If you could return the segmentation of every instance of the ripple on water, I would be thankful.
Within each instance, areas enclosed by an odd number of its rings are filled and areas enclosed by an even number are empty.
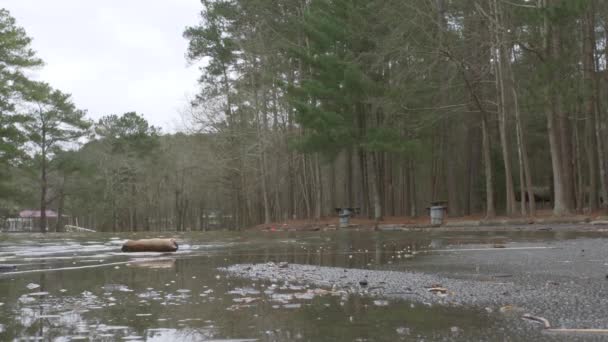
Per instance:
[[[134,292],[128,286],[120,284],[108,284],[103,286],[102,285],[102,289],[106,290],[104,291],[112,292],[116,291],[121,292]]]
[[[242,296],[251,295],[256,295],[260,294],[260,291],[254,288],[250,287],[245,287],[243,288],[236,288],[232,290],[227,292],[227,294],[238,295]]]

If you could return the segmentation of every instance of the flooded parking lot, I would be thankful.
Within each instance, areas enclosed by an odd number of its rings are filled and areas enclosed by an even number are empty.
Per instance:
[[[4,265],[0,274],[0,340],[32,339],[66,341],[72,340],[227,341],[336,341],[455,340],[566,340],[591,338],[585,335],[546,334],[538,324],[521,320],[525,312],[548,318],[556,328],[606,328],[604,304],[608,251],[604,251],[605,235],[545,232],[432,234],[425,233],[337,231],[317,233],[197,233],[176,235],[181,247],[177,253],[121,253],[120,247],[124,239],[147,236],[94,234],[72,235],[3,235],[0,241],[0,264]]]

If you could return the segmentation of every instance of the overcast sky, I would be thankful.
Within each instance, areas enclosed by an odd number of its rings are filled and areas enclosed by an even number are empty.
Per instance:
[[[7,8],[33,40],[33,46],[46,65],[37,72],[39,79],[46,81],[59,90],[73,94],[74,101],[79,108],[88,109],[89,117],[96,119],[104,115],[136,111],[144,115],[150,123],[162,127],[164,132],[171,131],[181,122],[179,113],[187,104],[186,98],[197,91],[196,81],[200,73],[197,67],[187,65],[185,58],[187,43],[181,36],[185,26],[197,24],[202,6],[198,0],[110,0],[98,1],[76,0],[2,0],[1,7]]]

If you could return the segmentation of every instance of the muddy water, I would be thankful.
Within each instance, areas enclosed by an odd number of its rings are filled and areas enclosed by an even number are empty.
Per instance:
[[[326,232],[322,233],[197,233],[177,235],[181,250],[172,254],[149,253],[127,254],[119,252],[125,238],[142,237],[146,235],[108,235],[104,234],[60,235],[0,234],[0,265],[16,265],[15,269],[4,267],[0,273],[0,340],[34,339],[63,341],[76,340],[112,341],[122,340],[177,341],[337,341],[453,340],[488,339],[509,327],[502,320],[480,308],[446,307],[374,298],[360,294],[348,295],[332,293],[330,284],[320,288],[298,283],[258,282],[227,277],[219,268],[239,263],[279,262],[367,269],[396,269],[413,268],[436,249],[556,238],[550,234],[499,236],[490,234],[446,235],[420,235],[392,232]],[[509,337],[526,332],[510,331]]]

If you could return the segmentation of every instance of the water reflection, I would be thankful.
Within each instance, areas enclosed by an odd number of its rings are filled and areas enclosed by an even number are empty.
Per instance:
[[[0,237],[0,262],[18,265],[17,271],[0,273],[0,340],[33,339],[65,341],[83,339],[100,341],[129,340],[169,341],[210,339],[244,341],[394,340],[479,337],[479,332],[497,324],[492,316],[472,310],[426,306],[349,294],[339,289],[312,287],[292,281],[285,283],[251,281],[227,278],[216,268],[238,263],[282,262],[351,268],[414,268],[431,255],[433,250],[463,246],[490,247],[494,244],[534,243],[551,233],[499,235],[486,234],[421,236],[400,233],[332,232],[328,233],[275,233],[234,235],[221,233],[180,235],[180,252],[169,255],[156,253],[139,255],[119,253],[121,238],[101,234],[64,237],[60,235],[14,235]],[[558,238],[569,239],[578,236],[566,234]]]

